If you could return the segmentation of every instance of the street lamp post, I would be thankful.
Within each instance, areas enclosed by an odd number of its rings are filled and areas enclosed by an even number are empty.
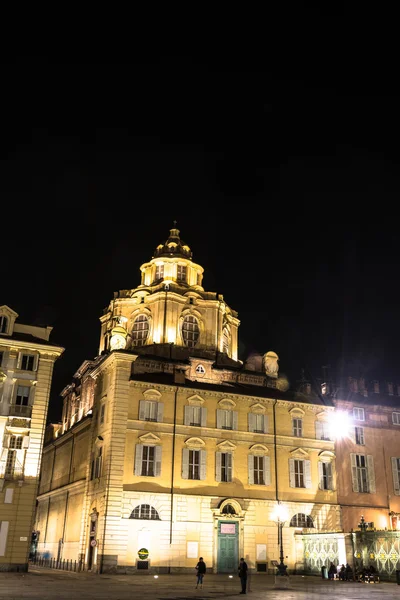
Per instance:
[[[280,562],[277,566],[278,574],[282,576],[287,575],[287,565],[284,564],[283,538],[283,528],[286,521],[288,517],[288,513],[286,507],[279,502],[276,507],[274,515],[274,520],[277,524],[278,528],[278,544],[280,548]]]

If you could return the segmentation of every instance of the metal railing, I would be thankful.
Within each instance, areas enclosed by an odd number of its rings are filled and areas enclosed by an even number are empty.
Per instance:
[[[22,464],[16,459],[12,465],[7,465],[7,462],[5,461],[0,462],[0,478],[7,480],[20,480],[24,479],[24,469]]]
[[[9,408],[9,417],[23,417],[30,418],[32,413],[32,407],[30,406],[16,404],[12,404]]]

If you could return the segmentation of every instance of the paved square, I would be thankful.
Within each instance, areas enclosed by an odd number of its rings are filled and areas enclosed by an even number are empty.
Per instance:
[[[238,577],[231,578],[227,575],[219,575],[209,574],[205,576],[203,590],[195,589],[196,575],[161,575],[156,579],[152,574],[122,575],[98,575],[87,573],[75,573],[46,569],[31,568],[28,574],[8,573],[0,573],[0,600],[19,600],[23,599],[60,600],[73,598],[102,600],[111,598],[115,600],[132,600],[138,598],[142,600],[209,600],[231,598],[240,595],[240,582]],[[400,586],[394,583],[369,584],[340,582],[333,582],[316,577],[291,576],[289,589],[275,589],[274,576],[254,575],[250,578],[248,595],[253,600],[315,600],[324,598],[331,600],[343,600],[390,599],[400,597]]]

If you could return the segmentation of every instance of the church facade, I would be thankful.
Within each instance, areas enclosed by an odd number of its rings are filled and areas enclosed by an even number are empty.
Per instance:
[[[132,572],[143,568],[169,572],[192,571],[200,555],[214,572],[236,572],[239,557],[244,556],[254,571],[264,572],[280,559],[280,545],[288,568],[303,572],[307,558],[305,547],[318,538],[336,562],[346,562],[352,544],[343,527],[342,512],[338,499],[336,452],[333,431],[337,410],[331,396],[314,393],[306,386],[293,391],[279,371],[278,355],[272,351],[250,356],[243,363],[238,357],[239,316],[221,296],[203,289],[203,268],[192,260],[192,253],[175,227],[164,244],[158,245],[151,260],[140,267],[141,283],[135,288],[117,292],[102,316],[98,358],[83,363],[63,392],[63,421],[48,428],[44,449],[35,526],[38,554],[52,558],[78,561],[81,568],[99,572]]]

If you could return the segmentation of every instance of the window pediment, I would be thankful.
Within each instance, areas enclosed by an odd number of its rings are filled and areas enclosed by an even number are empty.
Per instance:
[[[225,441],[221,442],[218,444],[217,445],[218,450],[223,451],[233,451],[235,450],[237,446],[235,444],[228,440],[223,440]]]
[[[325,451],[321,451],[318,455],[319,459],[325,462],[330,462],[334,460],[335,458],[335,454],[334,452],[323,450]]]
[[[330,415],[325,411],[323,411],[316,414],[316,419],[320,421],[320,420],[323,421],[329,420],[328,419]]]
[[[268,447],[263,444],[254,444],[254,445],[250,447],[250,452],[253,454],[262,454],[262,455],[270,453]]]
[[[219,407],[226,410],[231,410],[235,408],[236,407],[236,403],[233,400],[229,399],[221,399],[218,403]]]
[[[201,439],[197,437],[190,437],[192,438],[188,438],[185,442],[185,444],[187,447],[196,448],[201,448],[205,447],[205,442]]]
[[[196,394],[192,396],[187,399],[189,405],[194,406],[196,406],[204,404],[205,400],[200,396]]]
[[[256,403],[251,406],[250,405],[251,412],[253,412],[259,414],[263,414],[266,412],[266,408],[262,405],[260,403]]]
[[[309,456],[308,452],[301,448],[297,448],[290,452],[291,457],[294,458],[304,459],[309,457]]]
[[[289,410],[289,413],[293,419],[298,417],[300,418],[304,417],[305,413],[305,411],[299,407],[293,407],[293,408]]]
[[[144,444],[154,444],[154,445],[161,442],[161,439],[156,435],[150,432],[147,433],[139,437],[140,442]]]
[[[153,400],[158,401],[161,397],[162,395],[158,390],[154,389],[148,389],[143,392],[143,396],[144,396],[146,400]]]

